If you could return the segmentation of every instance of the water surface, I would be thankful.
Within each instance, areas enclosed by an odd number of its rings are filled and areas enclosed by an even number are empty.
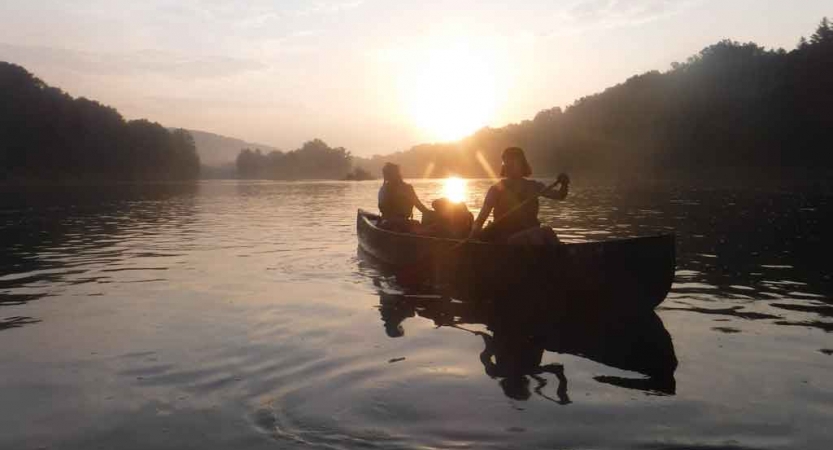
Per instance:
[[[673,290],[654,316],[592,324],[574,323],[555,317],[536,320],[535,340],[515,331],[530,322],[432,295],[412,296],[356,251],[355,210],[374,207],[378,182],[315,182],[303,183],[212,181],[193,186],[77,189],[67,192],[4,192],[0,212],[0,448],[767,448],[830,448],[833,413],[833,279],[833,266],[826,252],[833,223],[833,198],[822,193],[737,190],[659,189],[627,190],[576,185],[567,202],[542,202],[542,217],[568,242],[677,232],[678,266]],[[414,184],[423,200],[437,198],[443,189],[437,181],[419,181]],[[469,207],[476,209],[489,182],[470,182]]]

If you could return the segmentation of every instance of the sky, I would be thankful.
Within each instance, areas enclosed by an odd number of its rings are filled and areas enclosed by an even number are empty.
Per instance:
[[[811,34],[823,16],[833,17],[833,5],[827,0],[538,0],[517,1],[475,0],[250,0],[245,2],[228,0],[88,0],[84,1],[6,0],[0,3],[0,59],[22,65],[46,82],[76,96],[85,96],[117,108],[127,119],[147,118],[167,126],[204,130],[290,150],[315,137],[363,156],[403,150],[420,143],[454,140],[485,126],[498,127],[534,117],[539,110],[562,106],[621,82],[635,74],[651,70],[668,70],[672,62],[681,61],[723,38],[752,41],[769,48],[793,49],[801,36]]]

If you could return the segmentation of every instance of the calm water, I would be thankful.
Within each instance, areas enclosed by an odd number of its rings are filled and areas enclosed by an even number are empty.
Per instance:
[[[833,284],[829,234],[833,226],[833,197],[812,193],[680,189],[624,191],[577,186],[567,202],[544,202],[542,214],[564,240],[577,241],[651,234],[674,229],[678,234],[678,270],[673,290],[656,314],[638,323],[570,324],[553,317],[550,331],[534,342],[506,336],[507,324],[492,312],[430,296],[410,296],[356,252],[355,209],[374,207],[378,182],[338,183],[206,182],[193,187],[126,192],[111,188],[62,192],[69,202],[43,192],[0,196],[0,444],[0,448],[532,448],[829,448],[833,438]],[[415,185],[424,200],[439,197],[441,184],[428,180]],[[487,182],[471,184],[470,208],[481,202]],[[526,368],[524,373],[506,373],[507,358]],[[671,370],[654,377],[651,367]]]

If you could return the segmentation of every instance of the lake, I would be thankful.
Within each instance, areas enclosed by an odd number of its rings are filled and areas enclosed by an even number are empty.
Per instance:
[[[491,312],[438,296],[410,294],[357,251],[356,208],[375,209],[378,182],[307,182],[205,181],[192,186],[96,187],[2,193],[0,206],[0,449],[186,448],[551,448],[734,449],[829,448],[833,439],[833,263],[829,257],[833,216],[833,195],[815,191],[666,188],[621,189],[584,186],[576,179],[570,196],[564,202],[542,201],[541,217],[567,242],[677,232],[677,273],[671,292],[653,316],[588,325],[554,317],[542,340],[506,339],[506,326]],[[444,192],[441,180],[413,182],[426,204]],[[476,211],[490,182],[469,181],[466,202]],[[532,369],[524,373],[506,373],[501,364],[514,358]],[[662,376],[653,376],[650,367],[664,369]]]

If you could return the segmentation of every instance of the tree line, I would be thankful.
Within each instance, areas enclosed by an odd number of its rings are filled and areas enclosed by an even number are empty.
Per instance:
[[[127,121],[115,109],[86,98],[74,98],[61,90],[50,86],[20,66],[0,61],[0,181],[30,181],[51,182],[60,181],[163,181],[195,179],[199,174],[200,164],[193,138],[189,132],[181,129],[170,131],[161,125],[144,119]]]
[[[280,180],[315,179],[342,179],[351,170],[353,158],[349,151],[341,147],[331,148],[323,141],[318,138],[303,144],[300,148],[286,152],[274,150],[264,154],[259,148],[254,150],[247,148],[242,150],[237,157],[236,161],[237,171],[240,178],[272,179]]]
[[[665,174],[702,176],[720,171],[730,175],[759,175],[785,170],[832,170],[831,133],[833,126],[833,27],[825,17],[810,38],[801,38],[794,51],[768,50],[756,44],[722,40],[664,72],[654,71],[635,76],[600,93],[579,99],[563,110],[559,107],[540,111],[533,119],[499,128],[485,128],[458,142],[418,145],[406,151],[357,161],[358,165],[376,174],[385,161],[400,163],[407,177],[445,176],[451,173],[479,177],[489,175],[481,161],[487,161],[494,171],[499,171],[499,155],[503,148],[515,145],[523,147],[539,176],[563,171],[618,177]]]

